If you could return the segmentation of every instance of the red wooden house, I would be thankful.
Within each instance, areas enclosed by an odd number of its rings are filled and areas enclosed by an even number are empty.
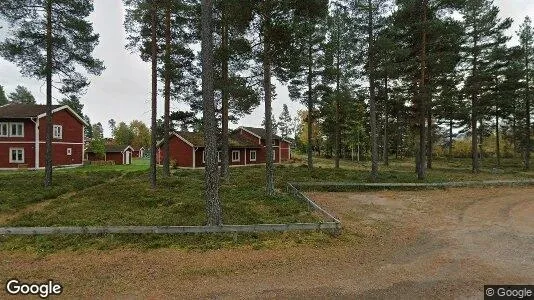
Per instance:
[[[134,156],[134,149],[130,146],[119,145],[111,144],[105,144],[105,150],[104,157],[100,157],[89,147],[86,151],[86,159],[89,161],[113,161],[113,164],[118,165],[124,165],[122,164],[128,165],[132,163],[132,159]]]
[[[144,147],[141,147],[137,149],[134,149],[133,154],[133,156],[137,158],[141,158],[144,157],[145,150]]]
[[[44,168],[45,164],[46,138],[46,106],[34,104],[7,104],[0,107],[0,169],[11,169],[24,168],[35,169]],[[88,125],[85,121],[68,106],[54,105],[52,109],[53,137],[52,144],[53,166],[77,166],[82,165],[84,154],[84,127]]]
[[[230,165],[252,165],[265,163],[265,130],[261,128],[241,127],[231,133],[229,139],[229,151],[228,156]],[[170,160],[175,162],[178,167],[187,167],[191,168],[204,167],[204,138],[203,133],[193,132],[176,132],[171,137],[169,146],[170,148]],[[288,142],[278,136],[273,135],[273,155],[275,163],[279,163],[290,159],[290,147]],[[162,163],[164,150],[162,146],[163,140],[158,143],[157,159],[158,163]],[[219,161],[221,156],[219,151]]]

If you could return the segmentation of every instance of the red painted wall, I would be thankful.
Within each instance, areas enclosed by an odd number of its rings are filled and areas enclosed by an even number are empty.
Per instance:
[[[83,124],[74,117],[69,111],[65,110],[61,110],[53,114],[52,121],[53,125],[63,125],[63,134],[62,139],[53,139],[53,141],[58,142],[83,143]],[[39,119],[39,126],[40,140],[45,141],[46,139],[46,117],[44,117]]]
[[[172,161],[174,160],[179,167],[193,167],[192,153],[193,148],[181,139],[173,135],[170,140],[169,146],[170,152],[170,160]],[[158,150],[158,154],[157,159],[159,165],[163,163],[164,150],[162,146]],[[200,156],[200,163],[202,159]],[[198,163],[198,157],[197,160]]]
[[[122,165],[123,163],[123,153],[118,152],[115,152],[111,153],[106,153],[106,160],[109,161],[114,161],[116,165]]]
[[[250,141],[256,144],[259,142],[259,138],[256,136],[250,133],[249,132],[242,129],[240,129],[239,132],[240,135]]]
[[[274,163],[278,163],[286,161],[290,159],[290,152],[289,150],[290,146],[288,142],[281,140],[277,139],[273,139],[274,143],[273,148],[276,153],[274,157]],[[243,137],[257,144],[260,139],[247,131],[240,129],[239,134]],[[257,163],[266,163],[266,158],[265,156],[266,152],[266,148],[258,149],[258,156]],[[264,139],[261,139],[261,144],[264,148],[266,144]]]
[[[62,111],[55,112],[52,117],[52,125],[62,125],[62,139],[53,139],[53,165],[61,165],[82,164],[83,140],[83,124],[67,110],[60,110]],[[45,167],[46,137],[46,125],[47,127],[46,116],[39,119],[39,135],[41,143],[40,144],[40,157],[39,161],[40,167]],[[67,155],[67,148],[72,148],[72,155]]]
[[[245,159],[247,165],[265,163],[265,147],[263,146],[259,148],[243,149],[230,149],[228,157],[229,157],[229,165],[245,165]],[[175,136],[172,136],[170,142],[170,159],[176,161],[179,167],[193,167],[193,163],[192,159],[193,153],[193,148],[185,142]],[[290,148],[287,142],[276,140],[276,144],[273,148],[276,153],[275,156],[275,163],[280,163],[280,154],[282,154],[282,161],[288,160],[289,149],[284,149],[284,147]],[[202,159],[204,148],[197,148],[195,154],[195,167],[204,167],[205,165]],[[240,135],[254,143],[258,143],[259,139],[253,135],[243,130],[240,130]],[[232,162],[232,150],[236,150],[240,151],[240,160],[237,162]],[[158,148],[157,162],[161,165],[163,158],[163,148]],[[250,161],[250,150],[255,150],[257,154],[256,161]],[[280,142],[282,148],[280,150],[278,146]]]
[[[25,161],[23,162],[30,168],[34,168],[35,164],[35,148],[33,143],[27,144],[29,143],[12,143],[8,144],[0,143],[0,168],[18,168],[19,164],[17,163],[13,164],[9,162],[10,148],[23,148],[24,150]]]
[[[10,123],[17,123],[21,122],[24,123],[24,137],[0,137],[0,142],[11,141],[25,141],[34,142],[35,140],[35,127],[34,123],[30,120],[26,119],[0,119],[1,124],[5,122]]]
[[[78,164],[82,164],[83,159],[82,155],[83,151],[83,125],[76,117],[66,110],[62,110],[53,114],[53,124],[58,125],[62,125],[63,129],[62,139],[53,139],[53,147],[52,149],[54,166]],[[24,122],[24,137],[16,137],[0,138],[0,168],[16,168],[19,164],[9,164],[9,148],[17,147],[25,149],[25,163],[30,168],[35,168],[35,126],[33,122],[27,119],[15,120],[4,120],[10,122],[15,122],[19,121]],[[46,117],[39,118],[39,148],[39,167],[45,167],[46,137]],[[67,156],[67,148],[72,148],[72,154]],[[8,144],[7,141],[14,142]],[[21,144],[22,140],[26,143]]]
[[[83,145],[79,144],[60,144],[54,143],[52,148],[53,164],[55,166],[60,166],[76,164],[82,164],[83,160],[82,157]],[[40,167],[45,167],[46,144],[43,142],[40,143],[39,159],[39,163]],[[72,155],[67,155],[67,148],[72,148]]]
[[[287,142],[283,140],[281,142],[280,140],[281,153],[281,157],[282,161],[288,161],[290,158],[290,144]]]

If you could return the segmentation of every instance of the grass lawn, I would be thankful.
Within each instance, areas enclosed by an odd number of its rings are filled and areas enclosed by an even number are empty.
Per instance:
[[[0,226],[160,225],[203,225],[205,218],[203,195],[203,170],[176,170],[170,178],[159,178],[157,190],[151,190],[148,181],[148,160],[134,160],[134,164],[129,166],[89,166],[76,169],[56,170],[54,174],[54,188],[42,189],[43,172],[22,172],[0,173]],[[277,166],[275,173],[278,194],[274,197],[265,197],[264,191],[265,166],[231,168],[231,179],[221,185],[221,195],[225,224],[283,223],[319,221],[318,217],[310,212],[306,205],[285,194],[285,184],[292,181],[328,181],[365,182],[369,180],[369,164],[343,161],[339,170],[333,169],[331,160],[316,158],[316,169],[310,172],[301,162]],[[0,237],[0,249],[24,249],[47,252],[62,249],[83,249],[88,248],[105,249],[130,246],[135,247],[150,247],[213,248],[245,244],[261,247],[273,244],[289,244],[307,241],[324,243],[332,239],[328,235],[320,233],[280,233],[274,234],[240,234],[238,238],[230,234],[210,235],[133,235]],[[472,174],[469,169],[469,160],[436,160],[434,169],[428,172],[427,182],[474,180],[534,178],[534,172],[521,172],[520,161],[506,160],[502,171],[493,172],[490,161],[484,161],[482,173]],[[392,161],[389,167],[381,166],[379,182],[415,182],[416,177],[411,160]],[[45,203],[37,209],[31,209]]]

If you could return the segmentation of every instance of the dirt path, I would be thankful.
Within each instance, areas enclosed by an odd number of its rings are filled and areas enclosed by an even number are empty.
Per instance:
[[[188,252],[170,249],[144,251],[122,250],[91,252],[63,252],[39,258],[32,254],[7,252],[0,253],[0,279],[3,283],[9,277],[18,277],[31,281],[53,278],[62,282],[65,287],[65,296],[88,298],[96,297],[107,298],[117,295],[127,298],[311,298],[390,298],[413,299],[442,298],[481,299],[483,285],[493,283],[534,283],[534,187],[516,188],[454,189],[413,192],[331,193],[312,193],[311,197],[341,218],[345,228],[341,237],[333,240],[331,244],[316,247],[312,245],[268,250],[236,249],[199,252]]]
[[[21,217],[22,216],[29,213],[41,211],[43,210],[54,201],[62,199],[69,199],[74,197],[78,194],[85,191],[93,189],[97,189],[107,184],[112,183],[124,177],[128,173],[123,173],[116,177],[110,179],[102,183],[95,185],[76,191],[66,193],[59,196],[55,198],[42,201],[28,205],[14,213],[0,213],[0,226],[7,224],[11,221]]]

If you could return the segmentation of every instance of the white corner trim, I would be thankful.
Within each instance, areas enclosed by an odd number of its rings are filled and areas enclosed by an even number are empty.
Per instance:
[[[175,132],[174,135],[180,139],[193,148],[194,148],[194,145],[183,137],[182,136]]]
[[[261,140],[261,137],[258,135],[248,130],[242,126],[239,127],[239,128],[251,134]]]
[[[34,153],[35,157],[35,167],[36,169],[39,168],[40,164],[40,145],[39,141],[40,137],[39,126],[39,118],[36,118],[35,121],[32,119],[31,119],[34,124],[35,142],[35,149]]]
[[[73,110],[69,106],[65,105],[63,106],[62,106],[52,110],[52,114],[53,114],[59,111],[66,109],[70,112],[85,126],[89,126],[86,121]],[[46,113],[45,113],[38,115],[37,118],[42,118],[46,116]]]

